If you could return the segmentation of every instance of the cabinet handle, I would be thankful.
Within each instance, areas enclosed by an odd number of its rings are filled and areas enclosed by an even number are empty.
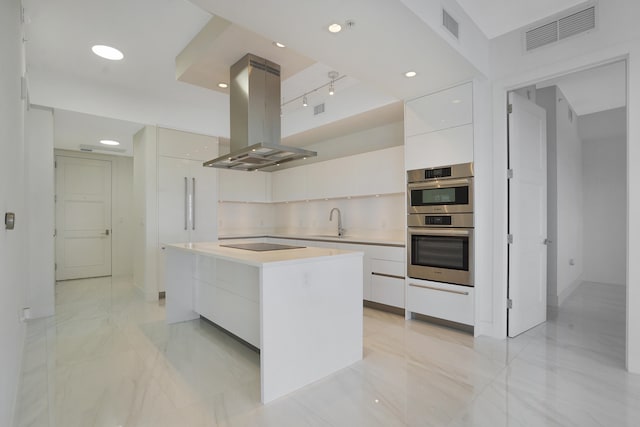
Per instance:
[[[188,230],[188,180],[186,176],[184,178],[184,230]]]
[[[469,291],[461,291],[446,289],[424,285],[422,285],[411,283],[410,282],[409,286],[428,289],[438,291],[451,293],[463,295],[469,295]]]
[[[195,177],[193,178],[192,179],[192,204],[191,208],[192,220],[192,230],[196,229],[195,223],[196,225],[196,216],[195,212],[196,204],[196,181]]]
[[[405,278],[402,276],[395,275],[383,273],[373,272],[371,274],[373,275],[385,277],[404,280]]]

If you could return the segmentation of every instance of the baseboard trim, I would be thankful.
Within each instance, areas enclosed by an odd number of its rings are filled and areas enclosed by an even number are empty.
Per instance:
[[[367,300],[363,300],[363,306],[366,307],[388,312],[404,316],[405,314],[405,309],[403,308],[388,305]]]

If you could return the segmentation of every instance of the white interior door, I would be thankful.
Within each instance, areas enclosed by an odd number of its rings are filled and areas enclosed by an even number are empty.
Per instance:
[[[56,156],[56,280],[64,280],[111,275],[111,162],[101,160]]]
[[[509,260],[508,291],[511,307],[508,311],[508,336],[513,337],[541,323],[546,321],[547,251],[547,192],[546,113],[544,109],[523,97],[513,92],[508,95],[512,110],[508,117],[509,133],[509,167],[513,172],[513,177],[509,181],[509,233],[512,237],[512,241],[509,245]]]

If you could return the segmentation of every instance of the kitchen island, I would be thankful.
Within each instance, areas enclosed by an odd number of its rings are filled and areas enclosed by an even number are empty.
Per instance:
[[[266,403],[348,366],[362,358],[362,271],[363,253],[311,247],[257,252],[227,247],[229,241],[222,243],[190,243],[165,245],[166,317],[168,323],[192,320],[202,316],[232,333],[260,350],[261,392],[262,403]]]

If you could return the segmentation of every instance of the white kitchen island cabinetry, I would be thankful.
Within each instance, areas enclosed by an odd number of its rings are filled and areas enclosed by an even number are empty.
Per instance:
[[[166,245],[166,282],[167,286],[166,315],[167,322],[172,323],[195,319],[202,315],[260,349],[261,390],[262,402],[266,403],[324,377],[362,359],[363,350],[362,307],[362,253],[310,247],[296,249],[256,252],[224,247],[217,243],[192,243]]]

